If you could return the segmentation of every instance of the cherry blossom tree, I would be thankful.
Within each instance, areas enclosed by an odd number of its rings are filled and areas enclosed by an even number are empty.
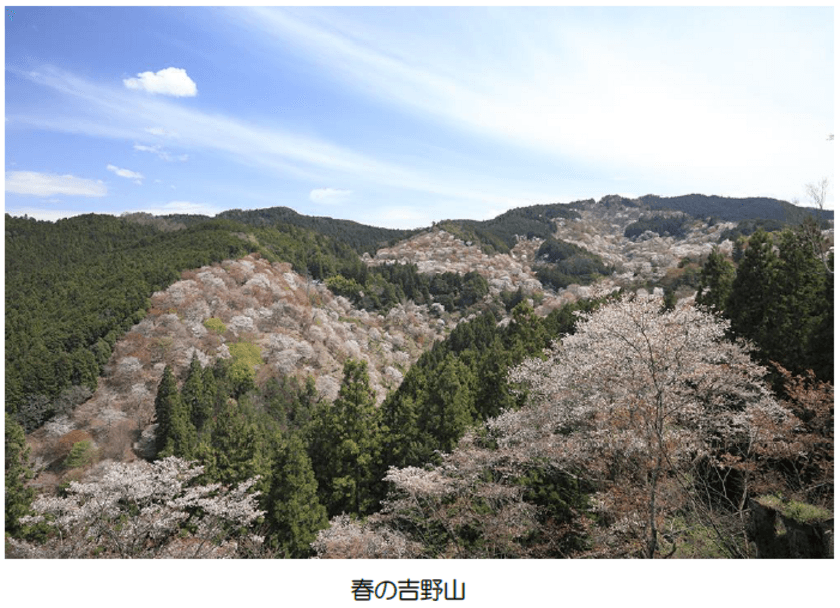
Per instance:
[[[204,468],[175,457],[168,457],[155,462],[113,463],[107,464],[100,479],[83,483],[72,481],[65,496],[43,496],[33,501],[32,508],[36,515],[20,518],[23,524],[45,523],[53,532],[45,543],[38,544],[8,539],[16,556],[34,558],[213,558],[238,556],[259,550],[263,539],[247,531],[264,513],[257,509],[256,493],[250,491],[256,480],[252,479],[233,488],[225,488],[220,484],[198,485],[194,482]]]
[[[387,527],[377,526],[370,522],[361,522],[345,514],[332,518],[330,527],[319,532],[316,539],[311,545],[319,559],[400,559],[420,557],[420,547],[400,533]]]
[[[573,507],[564,513],[554,505],[548,508],[532,495],[535,485],[557,490],[549,475],[530,477],[542,464],[520,462],[507,450],[495,449],[485,433],[469,431],[452,453],[443,455],[439,466],[390,468],[385,478],[391,490],[380,511],[359,521],[343,515],[332,519],[330,528],[321,531],[312,546],[319,558],[454,558],[471,559],[506,558],[571,557],[581,549],[586,531],[583,512]]]
[[[599,489],[594,504],[609,532],[603,542],[627,548],[627,553],[652,557],[663,554],[662,531],[666,520],[705,494],[709,503],[727,494],[732,464],[753,458],[757,419],[786,420],[791,414],[774,400],[763,379],[767,370],[752,362],[746,345],[726,339],[727,322],[686,303],[666,312],[661,297],[629,294],[581,317],[575,333],[554,344],[545,358],[530,359],[511,371],[510,378],[528,392],[528,405],[519,411],[509,411],[489,423],[501,448],[521,459],[547,459],[560,468],[588,477]],[[743,507],[748,489],[742,485],[737,507]],[[711,474],[722,481],[718,487],[708,478]]]

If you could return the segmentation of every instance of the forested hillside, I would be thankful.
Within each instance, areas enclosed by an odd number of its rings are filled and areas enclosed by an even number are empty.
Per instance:
[[[618,197],[515,209],[487,222],[450,220],[420,231],[392,231],[326,218],[307,218],[285,208],[226,212],[218,218],[86,215],[53,223],[6,216],[6,554],[25,557],[493,557],[818,557],[833,522],[833,231],[813,219],[785,224],[776,232],[737,230],[736,219],[763,224],[763,201],[746,200],[727,222],[715,213],[724,198],[691,196],[672,199]],[[132,483],[155,485],[149,496],[131,492]],[[796,535],[811,535],[805,544],[789,542]]]
[[[181,269],[242,256],[250,250],[249,243],[231,233],[230,227],[217,222],[210,222],[179,232],[166,232],[109,216],[85,215],[53,223],[5,216],[6,246],[5,269],[6,291],[6,411],[19,416],[30,431],[55,412],[56,404],[48,404],[63,394],[68,403],[57,407],[73,407],[83,395],[90,396],[115,343],[128,328],[146,315],[149,296],[178,278]]]
[[[360,224],[354,221],[302,215],[287,207],[275,207],[266,209],[248,210],[230,210],[217,215],[221,219],[231,219],[249,225],[258,226],[290,225],[310,230],[337,240],[348,245],[360,254],[364,252],[374,253],[379,248],[415,234],[419,230],[402,230],[381,228]]]
[[[810,215],[822,219],[833,219],[833,212],[829,210],[808,209],[796,206],[786,201],[762,197],[735,198],[692,194],[678,197],[662,197],[651,195],[640,197],[639,201],[653,209],[667,209],[676,210],[701,219],[713,217],[723,221],[737,222],[754,219],[773,220],[795,225]]]

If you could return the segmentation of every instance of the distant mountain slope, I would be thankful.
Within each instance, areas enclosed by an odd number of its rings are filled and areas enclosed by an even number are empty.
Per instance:
[[[678,265],[688,257],[696,265],[717,244],[736,234],[748,234],[753,228],[733,225],[739,221],[794,222],[810,211],[768,198],[734,199],[696,194],[677,197],[645,196],[635,200],[614,196],[565,204],[536,205],[510,210],[490,220],[445,220],[432,229],[398,230],[368,226],[352,221],[302,215],[287,207],[225,211],[215,218],[205,216],[132,214],[121,218],[93,214],[52,222],[6,216],[5,265],[6,307],[6,410],[25,415],[27,429],[36,427],[54,411],[66,390],[94,387],[118,337],[146,314],[150,295],[177,280],[182,271],[256,252],[271,262],[288,262],[296,272],[315,280],[356,281],[367,295],[380,291],[389,304],[401,300],[395,278],[369,270],[361,255],[372,264],[410,261],[429,274],[478,272],[487,278],[492,296],[523,287],[527,293],[540,290],[535,272],[542,263],[535,255],[542,242],[552,237],[581,248],[603,261],[627,285],[652,284],[686,270]],[[646,227],[667,209],[733,223],[727,226],[695,220],[680,225],[681,235],[669,230],[627,234],[628,226]],[[562,297],[576,297],[587,280],[574,273],[574,283],[550,282]],[[517,244],[517,236],[534,239]],[[580,259],[574,268],[588,269]],[[822,215],[833,218],[831,210]]]
[[[590,199],[567,203],[542,204],[512,209],[490,220],[448,219],[438,222],[436,226],[467,242],[475,242],[487,253],[508,253],[516,243],[516,236],[547,238],[554,234],[554,219],[579,219],[579,210],[592,204],[595,200]],[[789,223],[799,223],[808,213],[817,213],[816,209],[803,208],[781,200],[763,197],[735,198],[695,194],[673,197],[649,195],[634,199],[613,195],[604,196],[597,204],[606,206],[617,205],[628,207],[646,206],[653,210],[660,209],[676,210],[701,219],[712,217],[721,221],[772,220]],[[389,246],[422,232],[425,228],[409,230],[392,229],[370,226],[353,221],[320,216],[303,215],[288,207],[279,206],[252,210],[231,209],[218,214],[215,219],[228,219],[252,226],[262,227],[286,224],[314,231],[337,240],[351,247],[360,254],[367,252],[374,255],[378,249]],[[187,226],[212,219],[207,216],[195,215],[170,215],[164,217],[169,221]],[[833,220],[833,210],[823,210],[820,217]]]
[[[638,198],[642,203],[654,209],[670,209],[680,211],[701,219],[711,217],[724,221],[738,222],[743,220],[768,219],[791,223],[798,223],[808,214],[816,214],[825,219],[833,219],[833,210],[822,210],[821,215],[817,209],[799,207],[783,200],[762,197],[734,198],[695,194],[673,197],[662,197],[654,195],[648,195]]]
[[[419,229],[411,230],[391,229],[365,225],[354,221],[324,217],[302,215],[290,208],[281,206],[269,208],[249,210],[232,209],[219,214],[217,218],[231,219],[245,224],[257,226],[270,226],[278,224],[286,224],[314,231],[333,238],[350,246],[359,253],[367,252],[373,254],[381,247],[389,245],[418,233]]]
[[[366,252],[373,254],[381,247],[392,245],[397,241],[408,238],[422,230],[418,229],[409,230],[384,228],[362,224],[351,220],[336,219],[322,216],[309,216],[301,214],[288,207],[279,206],[252,210],[232,209],[218,214],[214,218],[204,215],[173,214],[162,217],[170,223],[189,226],[215,219],[219,220],[223,219],[232,220],[245,225],[257,227],[269,227],[284,225],[306,229],[334,239],[350,247],[360,254]]]
[[[562,204],[556,203],[530,206],[512,209],[492,219],[483,221],[471,220],[446,220],[439,223],[439,227],[443,229],[466,242],[473,241],[480,244],[485,253],[509,253],[516,243],[516,236],[545,239],[551,237],[555,229],[553,220],[557,218],[570,219],[578,218],[579,214],[572,208],[571,204]]]

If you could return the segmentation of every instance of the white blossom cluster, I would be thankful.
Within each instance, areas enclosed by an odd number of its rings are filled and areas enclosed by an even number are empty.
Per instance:
[[[258,493],[249,491],[257,480],[253,479],[232,488],[223,488],[220,484],[198,485],[194,483],[204,468],[174,457],[170,457],[155,462],[111,463],[105,466],[101,478],[83,483],[72,481],[65,496],[41,496],[31,505],[37,515],[20,518],[24,524],[45,523],[54,533],[43,545],[9,539],[16,553],[23,557],[38,558],[185,558],[234,557],[243,548],[239,545],[258,546],[262,538],[243,532],[264,514],[255,506]]]
[[[28,438],[33,458],[48,463],[57,460],[63,436],[75,428],[89,433],[102,448],[103,457],[120,459],[132,453],[144,458],[154,455],[146,438],[154,415],[154,397],[166,364],[182,379],[194,355],[205,367],[220,358],[231,358],[228,344],[243,339],[260,347],[264,364],[256,377],[257,385],[276,375],[292,375],[301,380],[312,377],[321,396],[329,401],[336,398],[342,377],[344,361],[349,357],[367,360],[371,384],[379,404],[401,381],[404,373],[423,351],[455,326],[456,318],[448,319],[445,327],[434,323],[428,308],[409,301],[393,307],[387,316],[355,308],[348,299],[334,296],[325,286],[294,273],[289,264],[273,263],[251,256],[182,273],[182,280],[152,296],[150,313],[114,345],[113,354],[95,394],[63,419],[36,431]],[[54,484],[47,471],[41,471],[36,483],[45,487]],[[213,330],[204,325],[213,318]]]
[[[419,272],[431,274],[446,272],[456,272],[462,274],[475,270],[484,276],[488,281],[491,293],[497,294],[504,290],[515,290],[521,286],[525,291],[530,292],[541,290],[542,286],[535,276],[530,264],[541,242],[540,240],[522,240],[507,254],[486,255],[477,244],[467,243],[447,232],[440,230],[422,233],[392,247],[379,249],[373,258],[365,258],[370,265],[376,265],[396,263],[411,263],[416,265]]]
[[[557,238],[581,247],[600,256],[605,264],[614,266],[626,281],[657,279],[664,276],[668,268],[675,268],[684,257],[698,260],[708,255],[715,246],[724,251],[730,252],[733,244],[729,240],[719,243],[722,232],[736,225],[731,222],[721,222],[713,226],[707,226],[704,222],[696,220],[688,225],[685,237],[662,236],[649,232],[634,239],[625,238],[624,233],[627,226],[643,217],[677,215],[681,214],[658,209],[652,213],[641,208],[602,205],[594,202],[579,204],[575,210],[582,216],[575,220],[557,220]]]
[[[695,451],[712,432],[733,436],[746,432],[750,408],[778,408],[763,381],[765,370],[751,362],[745,346],[725,340],[726,322],[686,304],[663,313],[661,297],[636,294],[607,305],[589,315],[583,315],[575,333],[554,344],[546,359],[529,359],[510,373],[510,380],[526,389],[532,407],[516,413],[508,413],[490,424],[501,436],[501,442],[533,443],[539,436],[549,441],[562,441],[569,431],[577,431],[574,444],[583,430],[601,442],[621,443],[631,450],[653,445],[670,436],[681,451]]]
[[[420,546],[410,541],[400,532],[383,527],[375,527],[368,522],[364,523],[354,519],[350,515],[343,514],[332,519],[329,528],[320,531],[312,545],[318,559],[404,559],[420,557]]]
[[[450,533],[449,545],[435,556],[473,557],[514,556],[523,549],[518,541],[541,527],[537,509],[523,499],[520,476],[535,469],[561,471],[594,487],[590,508],[606,526],[588,526],[595,545],[590,554],[606,556],[652,554],[657,550],[656,537],[666,515],[676,513],[691,500],[693,489],[683,480],[698,479],[694,465],[726,467],[726,458],[751,459],[756,442],[768,440],[757,435],[763,419],[784,420],[791,414],[774,400],[764,381],[765,370],[751,361],[746,345],[727,340],[725,321],[686,304],[664,311],[662,297],[641,294],[624,296],[580,317],[576,333],[556,342],[544,357],[527,360],[510,372],[510,377],[528,397],[522,409],[506,412],[487,422],[483,432],[470,432],[438,467],[390,469],[386,477],[394,490],[374,522],[379,533],[386,529],[414,532],[412,538],[422,538],[431,524]],[[456,532],[464,525],[481,531],[483,555],[467,553]]]
[[[751,458],[758,420],[768,417],[781,421],[791,414],[776,402],[764,381],[766,370],[751,361],[746,345],[726,340],[727,323],[688,304],[665,312],[660,298],[643,294],[625,296],[587,315],[582,315],[575,333],[555,343],[544,358],[530,359],[511,371],[509,378],[527,392],[529,404],[520,411],[506,413],[487,424],[500,447],[529,458],[546,458],[562,469],[583,471],[601,483],[612,484],[623,510],[632,505],[652,512],[650,520],[638,513],[640,521],[654,522],[661,506],[679,499],[666,493],[692,465],[701,461],[715,466],[719,457]]]

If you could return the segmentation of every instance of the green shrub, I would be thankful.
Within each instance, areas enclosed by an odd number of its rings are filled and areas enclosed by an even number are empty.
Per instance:
[[[258,366],[263,364],[261,353],[261,348],[257,345],[253,343],[243,341],[229,344],[228,347],[235,364],[241,363],[250,367]]]
[[[213,317],[205,320],[203,324],[207,329],[216,333],[220,335],[224,333],[227,329],[226,325],[218,318]]]
[[[255,368],[263,364],[260,347],[255,344],[247,342],[239,342],[228,345],[233,361],[229,369],[229,378],[234,388],[234,393],[237,397],[252,389],[256,375]]]
[[[81,468],[91,463],[96,458],[96,451],[93,447],[92,442],[88,440],[85,440],[74,443],[70,452],[64,461],[63,465],[66,469]]]
[[[328,278],[325,285],[335,294],[346,297],[352,301],[358,298],[358,293],[364,289],[362,285],[354,279],[338,274]]]

